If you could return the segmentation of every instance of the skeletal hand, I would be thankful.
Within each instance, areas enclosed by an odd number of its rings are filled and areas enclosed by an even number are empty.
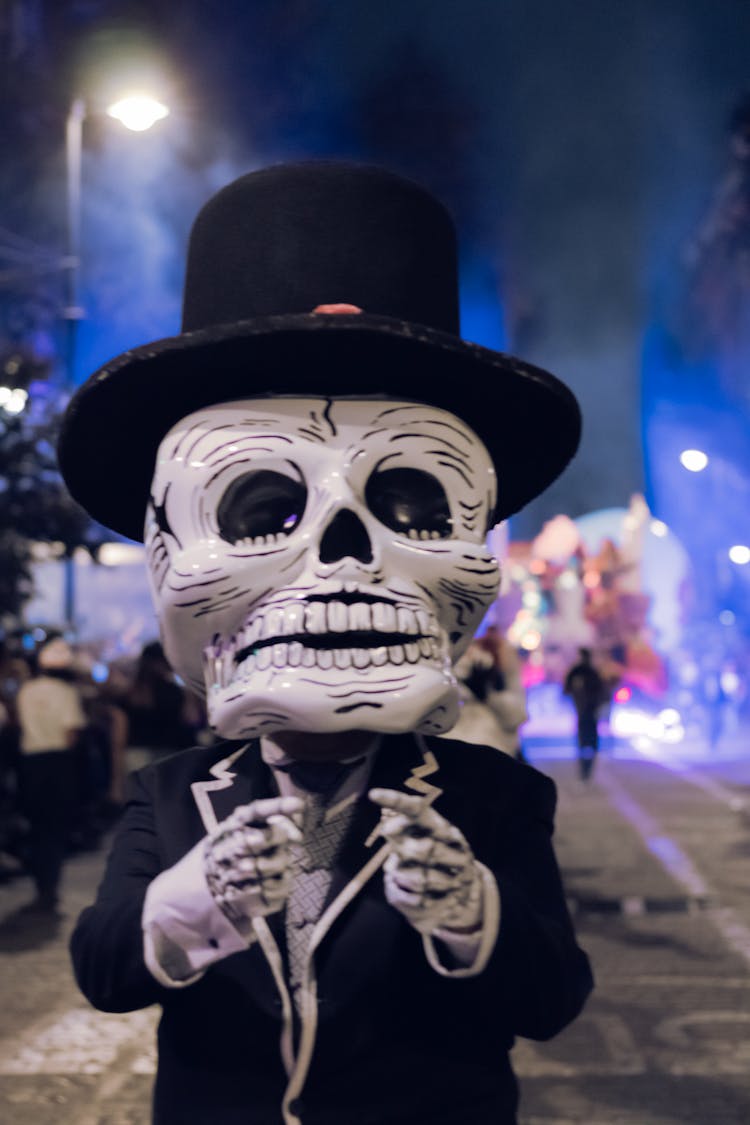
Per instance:
[[[303,837],[293,818],[302,812],[303,802],[297,797],[280,797],[255,801],[238,808],[207,837],[204,854],[204,868],[209,889],[214,899],[227,918],[242,932],[247,931],[252,918],[273,913],[283,908],[289,893],[290,881],[291,843],[300,841]]]
[[[384,810],[380,832],[392,847],[384,866],[385,893],[390,904],[401,912],[419,932],[429,934],[440,928],[468,931],[478,928],[482,920],[482,883],[479,868],[467,841],[458,829],[418,797],[387,789],[374,789],[369,792],[370,799]]]

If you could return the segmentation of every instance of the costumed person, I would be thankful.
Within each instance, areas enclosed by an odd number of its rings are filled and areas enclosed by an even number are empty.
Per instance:
[[[520,728],[528,719],[525,689],[523,685],[520,661],[511,645],[497,628],[491,625],[482,636],[475,639],[455,664],[454,671],[459,682],[460,708],[458,721],[444,737],[492,746],[521,760],[524,758],[519,732]]]
[[[599,749],[599,737],[598,726],[600,710],[606,703],[608,698],[605,682],[593,664],[591,650],[587,648],[580,648],[578,661],[569,670],[564,681],[563,692],[570,697],[576,710],[577,722],[577,741],[579,772],[582,781],[588,781],[592,774],[597,753]]]
[[[73,650],[63,637],[53,637],[42,646],[36,657],[37,673],[21,685],[16,701],[20,735],[20,784],[21,806],[29,825],[27,864],[36,888],[36,897],[29,906],[43,913],[57,914],[60,883],[70,835],[81,807],[81,767],[76,748],[79,737],[87,722],[75,680]]]
[[[462,341],[459,335],[454,225],[441,204],[420,187],[377,168],[315,161],[252,172],[224,188],[202,209],[191,234],[182,334],[127,352],[96,373],[73,397],[63,425],[59,460],[70,490],[94,517],[128,537],[143,538],[166,657],[187,686],[206,695],[209,722],[224,742],[167,758],[131,775],[130,797],[95,904],[82,913],[71,942],[78,985],[95,1006],[112,1012],[162,1005],[153,1120],[252,1125],[508,1125],[516,1120],[517,1090],[508,1055],[516,1034],[546,1040],[577,1016],[592,986],[588,959],[576,944],[551,843],[555,794],[552,781],[494,750],[435,738],[456,721],[457,687],[452,668],[495,596],[500,574],[484,543],[487,527],[522,506],[562,471],[579,443],[579,412],[574,397],[557,379],[520,361]]]

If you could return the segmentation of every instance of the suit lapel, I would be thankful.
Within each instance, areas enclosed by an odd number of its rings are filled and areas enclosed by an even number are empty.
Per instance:
[[[386,788],[424,796],[431,804],[442,791],[434,782],[438,780],[439,768],[435,757],[421,738],[409,734],[385,738],[377,754],[366,790],[359,798],[354,816],[343,843],[334,871],[325,905],[326,909],[375,855],[384,842],[378,831],[382,811],[368,799],[367,792],[373,788]]]
[[[255,800],[278,795],[271,771],[262,760],[259,742],[255,740],[231,751],[208,769],[208,777],[192,783],[191,790],[206,832],[211,832],[238,807]],[[272,1016],[278,1016],[278,988],[264,950],[259,945],[250,948],[249,953],[229,958],[223,970],[247,987],[247,980],[252,979],[252,992],[257,1002]],[[267,927],[278,947],[284,949],[283,914],[277,913],[266,918]]]
[[[253,800],[276,795],[276,789],[271,772],[261,758],[259,744],[256,740],[237,748],[209,768],[210,777],[192,783],[191,790],[206,832],[210,832],[236,808]]]
[[[379,833],[380,809],[369,800],[366,791],[360,797],[332,875],[332,880],[317,931],[315,945],[319,944],[338,917],[351,904],[354,908],[364,886],[385,861],[387,850]],[[262,760],[257,740],[233,750],[209,768],[209,777],[192,783],[191,789],[206,832],[210,832],[238,806],[260,798],[278,795],[271,771]],[[423,796],[430,804],[440,795],[438,762],[421,736],[400,735],[385,738],[377,754],[367,788],[388,788]],[[270,915],[266,920],[279,947],[284,948],[283,913]]]

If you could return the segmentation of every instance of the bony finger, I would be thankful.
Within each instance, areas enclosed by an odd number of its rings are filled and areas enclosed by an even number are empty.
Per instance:
[[[382,819],[379,829],[382,836],[386,839],[395,843],[406,835],[413,827],[415,823],[411,818],[395,813],[390,813]]]
[[[451,841],[447,843],[441,840],[435,840],[431,861],[436,866],[442,865],[464,869],[472,863],[473,856],[468,846],[464,841],[461,846]]]
[[[230,819],[238,819],[244,825],[255,827],[264,827],[273,816],[279,815],[289,817],[302,811],[304,806],[301,798],[289,796],[263,799],[257,800],[236,809]]]
[[[257,869],[261,874],[263,878],[279,875],[285,873],[289,868],[289,861],[278,851],[272,855],[262,855],[258,856],[256,861]]]
[[[403,860],[411,860],[425,864],[429,863],[435,851],[435,844],[434,839],[430,836],[418,838],[407,835],[399,842],[398,851]]]
[[[386,812],[398,813],[413,819],[418,818],[424,809],[428,806],[425,798],[411,795],[395,790],[383,788],[374,788],[368,791],[368,796],[371,801],[382,808]]]
[[[273,814],[268,819],[268,823],[280,831],[285,840],[297,843],[302,841],[303,837],[302,833],[299,828],[290,815]],[[274,840],[274,842],[284,842],[280,840]]]

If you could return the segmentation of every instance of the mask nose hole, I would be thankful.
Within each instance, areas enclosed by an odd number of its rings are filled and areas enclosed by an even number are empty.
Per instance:
[[[323,534],[319,548],[319,557],[322,564],[336,563],[347,556],[366,564],[371,563],[373,559],[372,546],[365,526],[356,514],[348,509],[342,509],[336,513]]]

